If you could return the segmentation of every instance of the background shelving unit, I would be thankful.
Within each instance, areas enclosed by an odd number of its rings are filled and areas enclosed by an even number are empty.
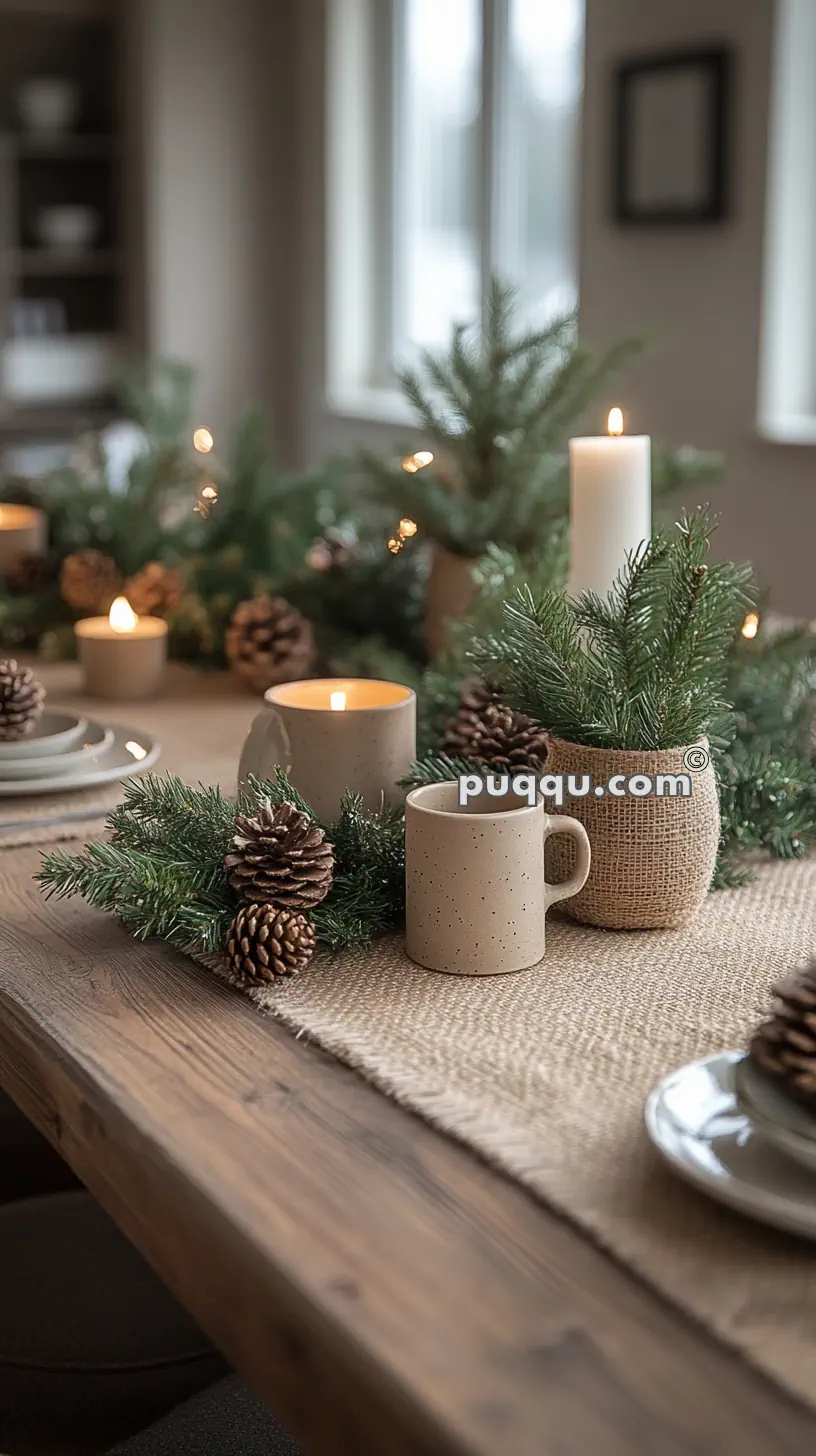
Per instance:
[[[50,302],[49,322],[35,349],[47,349],[50,332],[64,374],[77,351],[89,343],[113,361],[139,345],[133,322],[134,240],[128,199],[132,192],[129,167],[126,0],[0,0],[0,457],[15,445],[69,437],[116,416],[110,379],[96,381],[85,392],[59,398],[52,385],[45,387],[42,399],[14,387],[9,350],[20,350],[21,304]],[[79,89],[80,110],[72,130],[49,136],[27,133],[21,121],[17,102],[22,83],[33,77],[67,78]],[[99,217],[99,230],[91,247],[70,254],[42,247],[36,220],[42,208],[62,205],[91,207]]]

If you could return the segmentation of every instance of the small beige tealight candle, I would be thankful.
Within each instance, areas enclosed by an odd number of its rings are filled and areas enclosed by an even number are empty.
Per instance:
[[[167,654],[167,622],[157,617],[137,617],[125,597],[118,597],[113,603],[108,616],[83,619],[75,624],[79,660],[84,674],[84,688],[89,695],[118,700],[139,699],[155,695],[161,685]]]
[[[4,576],[15,560],[22,556],[41,556],[45,554],[47,539],[47,526],[44,512],[33,507],[12,503],[0,505],[0,577]]]

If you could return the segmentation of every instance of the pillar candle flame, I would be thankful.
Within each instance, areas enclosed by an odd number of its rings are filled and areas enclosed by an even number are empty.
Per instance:
[[[622,410],[617,407],[613,407],[609,412],[607,428],[609,435],[614,437],[622,435],[624,430],[624,423]]]

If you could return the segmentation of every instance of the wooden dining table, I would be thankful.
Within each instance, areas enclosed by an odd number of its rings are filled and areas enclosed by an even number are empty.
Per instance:
[[[77,901],[45,901],[34,881],[42,848],[4,849],[0,840],[0,1083],[58,1150],[234,1365],[276,1410],[309,1453],[351,1456],[682,1456],[799,1456],[816,1448],[816,1413],[798,1405],[531,1195],[377,1091],[353,1071],[288,1031],[192,961],[160,944],[137,944],[111,919]],[[167,766],[180,767],[192,718],[181,726]]]

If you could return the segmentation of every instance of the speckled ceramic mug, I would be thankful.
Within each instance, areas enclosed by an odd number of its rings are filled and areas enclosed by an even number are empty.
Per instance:
[[[532,806],[514,793],[495,798],[483,795],[461,808],[456,781],[417,788],[406,799],[406,950],[410,958],[423,967],[445,973],[476,976],[520,971],[539,963],[545,952],[545,914],[551,905],[579,892],[587,879],[592,857],[585,828],[574,817],[545,815],[541,801]],[[546,885],[544,847],[551,834],[567,833],[576,841],[577,865],[572,878],[558,885]]]

